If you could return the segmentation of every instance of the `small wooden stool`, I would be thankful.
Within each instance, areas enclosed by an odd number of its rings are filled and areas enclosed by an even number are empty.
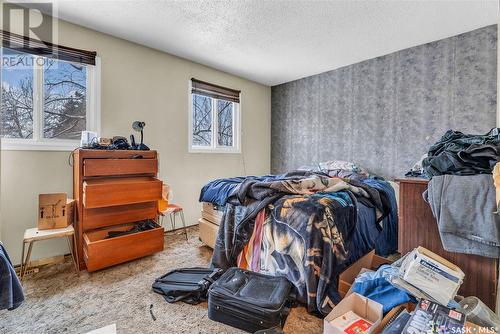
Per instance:
[[[28,268],[32,250],[33,243],[36,241],[46,240],[56,238],[66,237],[67,239],[69,250],[70,250],[77,274],[79,274],[78,252],[76,248],[77,247],[73,248],[72,241],[76,246],[76,241],[74,229],[72,225],[68,226],[69,227],[58,229],[40,230],[36,228],[27,229],[24,234],[21,264],[20,275],[21,282]],[[27,254],[25,260],[25,246],[28,242],[29,245]]]

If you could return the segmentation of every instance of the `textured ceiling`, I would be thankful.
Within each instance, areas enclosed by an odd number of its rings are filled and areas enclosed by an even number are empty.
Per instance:
[[[339,1],[265,1],[259,0],[237,1],[93,1],[85,0],[73,1],[57,1],[59,17],[74,23],[182,57],[268,85],[274,85],[330,70],[406,48],[448,37],[498,22],[498,0],[474,0],[470,1],[436,0],[407,1],[403,0]]]

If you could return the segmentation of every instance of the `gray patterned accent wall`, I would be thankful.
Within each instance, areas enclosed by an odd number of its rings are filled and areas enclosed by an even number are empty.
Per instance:
[[[485,133],[495,125],[496,117],[497,49],[497,26],[494,25],[442,40],[404,50],[331,71],[272,87],[272,170],[275,174],[320,161],[333,160],[344,160],[357,162],[372,172],[390,178],[402,176],[448,128],[471,133]]]

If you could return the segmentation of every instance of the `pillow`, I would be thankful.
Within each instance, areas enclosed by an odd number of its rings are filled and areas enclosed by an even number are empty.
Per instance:
[[[369,175],[368,171],[353,162],[344,161],[340,161],[334,160],[335,161],[320,162],[319,165],[320,169],[324,172],[328,173],[330,171],[337,170],[341,170],[353,172],[361,174]]]

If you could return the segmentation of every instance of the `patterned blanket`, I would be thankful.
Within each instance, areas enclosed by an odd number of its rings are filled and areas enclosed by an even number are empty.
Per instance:
[[[322,174],[303,172],[289,174],[282,179],[264,182],[253,179],[244,181],[228,200],[215,245],[212,261],[214,267],[227,268],[238,265],[249,269],[287,277],[297,288],[299,301],[307,304],[309,312],[329,313],[333,305],[340,300],[337,290],[337,282],[339,271],[347,257],[347,243],[351,240],[356,223],[357,212],[356,208],[358,201],[375,209],[377,221],[381,221],[390,211],[390,203],[385,193],[358,181],[329,177]]]
[[[238,257],[238,267],[258,272],[287,277],[297,289],[297,295],[299,302],[306,304],[309,312],[319,312],[326,315],[331,311],[331,307],[339,301],[340,297],[336,289],[341,266],[348,256],[347,242],[352,238],[356,222],[356,204],[346,191],[326,194],[305,196],[286,196],[280,199],[268,209],[261,211],[257,216],[252,237]]]

